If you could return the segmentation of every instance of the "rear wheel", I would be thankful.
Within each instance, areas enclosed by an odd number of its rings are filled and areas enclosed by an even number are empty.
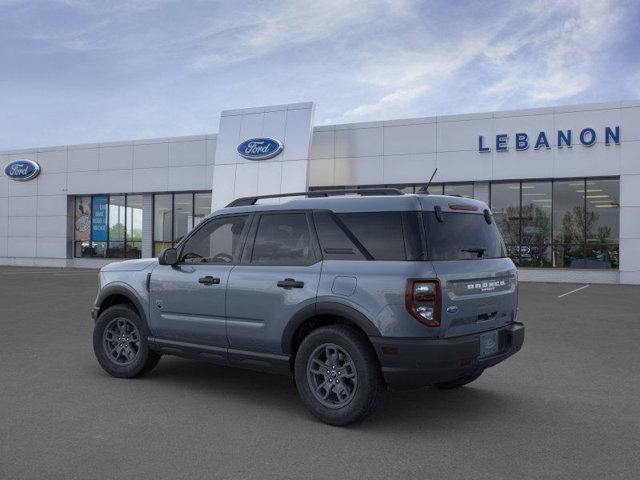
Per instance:
[[[482,374],[484,370],[480,370],[480,371],[464,376],[452,381],[447,382],[443,382],[434,384],[435,387],[441,389],[453,389],[461,387],[474,381],[479,378]]]
[[[372,413],[381,402],[384,391],[384,384],[375,353],[364,337],[354,329],[343,325],[334,325],[320,328],[310,333],[302,342],[297,352],[295,362],[295,379],[300,397],[309,410],[323,422],[334,425],[347,425],[361,420]]]
[[[94,352],[99,363],[106,372],[115,377],[124,378],[131,378],[143,375],[156,366],[160,358],[159,354],[150,350],[147,339],[149,335],[148,329],[135,310],[127,305],[114,305],[103,311],[99,316],[94,327],[93,340]]]

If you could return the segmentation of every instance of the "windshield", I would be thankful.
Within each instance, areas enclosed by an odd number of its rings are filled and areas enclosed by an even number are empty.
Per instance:
[[[480,214],[445,212],[441,213],[442,222],[437,219],[435,212],[425,212],[424,216],[429,260],[460,260],[485,258],[497,258],[506,257],[506,250],[501,236],[495,222],[487,223],[484,216]]]

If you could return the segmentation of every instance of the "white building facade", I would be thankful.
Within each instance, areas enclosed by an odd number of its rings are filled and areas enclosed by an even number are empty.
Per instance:
[[[305,103],[224,111],[220,118],[218,134],[31,149],[0,152],[0,237],[0,265],[98,267],[111,261],[157,255],[161,249],[174,244],[209,213],[237,197],[325,188],[394,187],[407,192],[421,192],[437,167],[429,192],[470,196],[488,202],[503,233],[509,254],[520,267],[520,278],[526,280],[640,284],[640,100],[610,103],[335,125],[314,126],[314,103]]]

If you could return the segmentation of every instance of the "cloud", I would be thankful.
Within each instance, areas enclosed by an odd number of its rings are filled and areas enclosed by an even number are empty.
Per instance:
[[[0,0],[0,61],[7,66],[0,79],[0,97],[5,115],[0,118],[1,148],[207,132],[215,131],[216,119],[221,109],[312,100],[317,102],[316,116],[320,123],[338,123],[541,106],[562,103],[603,101],[639,97],[637,20],[640,7],[634,0],[616,1],[486,0],[482,2],[455,2],[444,0],[251,0],[240,2],[201,0],[94,1],[86,0]]]
[[[233,24],[214,24],[200,32],[194,38],[192,42],[198,46],[198,52],[193,59],[193,65],[199,69],[206,69],[262,57],[282,50],[333,39],[343,31],[358,26],[369,25],[383,18],[395,18],[404,16],[414,2],[406,0],[338,0],[308,1],[303,2],[290,0],[277,3],[272,8],[254,9],[247,9],[248,15],[233,18]]]
[[[423,43],[417,48],[409,49],[403,45],[404,37],[381,48],[376,44],[366,52],[361,52],[362,65],[353,75],[371,90],[365,102],[346,110],[337,120],[350,122],[370,119],[375,115],[403,114],[407,106],[431,96],[441,96],[453,90],[453,84],[476,84],[475,99],[478,105],[513,105],[514,96],[524,104],[543,105],[565,101],[583,93],[593,84],[598,55],[616,39],[622,16],[611,1],[583,1],[573,0],[564,2],[540,1],[529,4],[515,2],[500,9],[501,15],[489,18],[471,17],[460,28],[458,32],[448,36],[431,36],[425,33]]]
[[[564,3],[561,7],[550,2],[536,2],[528,13],[544,12],[536,17],[534,22],[527,24],[515,35],[499,42],[504,49],[506,44],[512,45],[511,51],[498,57],[486,54],[501,78],[484,89],[485,94],[507,97],[516,92],[524,92],[527,98],[535,103],[548,103],[561,101],[582,93],[590,87],[593,81],[594,64],[599,53],[616,37],[615,30],[621,19],[620,15],[609,1],[595,1],[591,2],[573,1]],[[572,12],[569,16],[563,15],[564,11]]]

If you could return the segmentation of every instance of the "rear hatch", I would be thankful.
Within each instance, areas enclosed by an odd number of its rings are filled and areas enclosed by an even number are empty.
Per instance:
[[[516,319],[517,303],[517,277],[515,265],[506,255],[506,250],[499,231],[489,212],[477,206],[479,202],[446,204],[436,211],[423,212],[429,258],[440,282],[442,298],[441,311],[441,337],[452,337],[486,331],[511,323]],[[460,207],[466,205],[466,209],[451,209],[456,206]]]

